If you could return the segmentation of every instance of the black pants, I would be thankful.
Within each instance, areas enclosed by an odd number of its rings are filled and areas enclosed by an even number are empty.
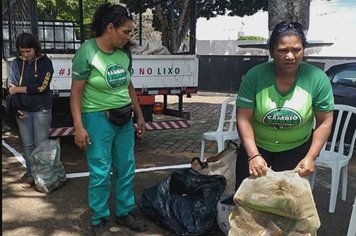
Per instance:
[[[263,157],[267,163],[268,167],[275,171],[293,170],[297,165],[306,155],[311,145],[312,135],[309,140],[303,144],[295,148],[286,151],[278,152],[271,152],[261,148],[257,147],[260,153]],[[250,176],[249,171],[248,156],[242,144],[237,155],[236,166],[236,182],[235,189],[237,190],[240,185],[244,179]]]

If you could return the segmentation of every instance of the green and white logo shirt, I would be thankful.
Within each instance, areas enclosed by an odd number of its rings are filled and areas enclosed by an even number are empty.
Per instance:
[[[105,74],[105,80],[107,84],[110,88],[115,89],[119,88],[124,85],[125,85],[129,78],[127,78],[127,70],[122,67],[121,65],[113,64],[107,67]]]
[[[275,81],[274,61],[261,64],[251,69],[242,81],[238,93],[238,97],[236,102],[238,107],[254,109],[253,126],[256,144],[260,147],[273,152],[278,152],[288,150],[296,147],[304,143],[309,139],[313,125],[314,119],[314,111],[327,112],[333,110],[334,104],[332,90],[329,80],[325,73],[321,70],[313,66],[303,62],[301,63],[297,74],[297,78],[291,89],[285,94],[280,93]]]
[[[128,54],[121,49],[117,49],[113,53],[109,54],[102,51],[97,47],[95,39],[90,39],[83,44],[78,50],[73,58],[72,71],[72,80],[86,80],[82,101],[82,112],[88,112],[101,111],[124,106],[130,103],[131,101],[128,90],[128,86],[132,75],[129,72],[129,67],[131,63]]]

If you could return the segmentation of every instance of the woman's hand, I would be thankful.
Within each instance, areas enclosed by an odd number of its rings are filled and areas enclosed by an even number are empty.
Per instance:
[[[136,121],[137,123],[138,128],[137,132],[137,136],[140,137],[142,137],[146,130],[145,122],[143,117],[141,116],[142,117],[138,117]]]
[[[312,158],[305,157],[305,158],[301,160],[298,164],[295,169],[301,177],[305,177],[311,175],[314,171],[315,168],[314,163],[314,159]]]
[[[17,86],[13,85],[15,84],[10,83],[9,86],[8,91],[9,89],[9,94],[12,95],[16,94],[17,92],[16,88],[17,90]]]
[[[25,117],[25,113],[23,111],[19,110],[17,110],[17,114],[16,115],[18,119],[24,119]]]
[[[262,176],[266,175],[267,171],[267,164],[263,157],[260,155],[255,157],[250,161],[249,162],[249,171],[250,175],[255,176],[255,177]]]
[[[75,132],[74,140],[76,145],[83,150],[86,150],[87,146],[92,144],[91,143],[89,136],[87,132],[84,128],[79,128],[81,129],[76,129]]]
[[[23,86],[17,86],[11,83],[9,83],[9,94],[12,95],[19,93],[21,93],[26,94],[27,92],[27,88]]]

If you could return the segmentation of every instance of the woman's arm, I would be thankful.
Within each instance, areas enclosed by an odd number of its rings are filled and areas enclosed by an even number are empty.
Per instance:
[[[73,122],[75,130],[75,141],[76,145],[80,147],[84,151],[89,143],[89,145],[91,144],[89,135],[88,134],[86,130],[84,129],[81,116],[81,102],[86,81],[87,80],[72,80],[71,90],[70,101],[70,105]]]
[[[318,156],[323,146],[327,140],[331,132],[333,120],[333,111],[328,112],[315,112],[315,116],[316,122],[315,129],[313,133],[311,146],[308,152],[301,162],[297,165],[296,169],[299,172],[300,176],[307,176],[314,172],[314,161]]]
[[[50,88],[50,83],[52,79],[54,71],[52,61],[46,56],[42,56],[44,57],[37,59],[37,65],[36,64],[35,62],[32,62],[36,65],[33,66],[39,66],[38,67],[38,75],[32,80],[33,82],[26,85],[26,90],[28,94],[37,94],[46,93]]]
[[[9,90],[9,94],[12,95],[19,93],[27,93],[27,91],[26,87],[20,86],[19,85],[20,81],[20,77],[21,69],[20,64],[25,62],[19,61],[19,59],[17,57],[10,65],[9,76],[7,85]]]
[[[249,158],[253,157],[249,163],[249,169],[250,175],[258,176],[261,175],[265,175],[267,170],[267,164],[261,155],[260,156],[256,145],[254,137],[254,133],[252,125],[253,113],[254,112],[252,109],[238,108],[236,113],[237,121],[237,127],[241,141],[247,153]]]
[[[33,66],[38,67],[35,69],[38,69],[38,73],[35,78],[35,74],[32,74],[31,83],[29,83],[25,85],[14,85],[16,84],[10,82],[9,87],[9,93],[12,94],[20,93],[29,94],[39,94],[47,92],[50,88],[50,83],[52,79],[53,73],[54,71],[52,62],[48,57],[44,57],[37,60],[37,62],[33,62]]]
[[[129,89],[129,94],[131,98],[134,112],[136,116],[136,120],[138,127],[138,132],[137,134],[139,137],[143,135],[146,129],[145,123],[140,105],[139,104],[138,99],[136,94],[135,89],[131,81],[130,81],[128,89]]]
[[[27,88],[23,86],[17,86],[11,83],[9,83],[9,94],[12,95],[20,93],[27,94]]]

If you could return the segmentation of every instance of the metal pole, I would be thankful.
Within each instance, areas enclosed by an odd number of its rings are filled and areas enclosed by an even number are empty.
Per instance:
[[[175,40],[173,26],[174,28],[174,10],[173,1],[171,0],[167,1],[171,4],[171,9],[170,7],[171,13],[171,25],[170,30],[169,28],[171,35],[170,33],[171,37],[169,41],[170,46],[171,50],[171,53],[177,53],[175,49],[174,44]]]
[[[37,1],[35,0],[30,0],[29,3],[30,12],[30,16],[31,30],[33,34],[37,37],[39,36],[38,25],[37,5]]]
[[[197,12],[197,0],[193,0],[192,2],[191,0],[191,9],[190,26],[189,44],[189,53],[191,54],[195,54],[196,48],[196,30]]]
[[[143,22],[142,15],[143,10],[142,5],[142,1],[140,0],[139,9],[139,45],[142,46],[142,34],[143,34],[142,30],[142,26]]]
[[[85,39],[83,38],[85,37],[84,34],[84,29],[83,18],[84,20],[83,13],[83,1],[81,0],[79,0],[79,12],[80,34],[80,39],[81,43],[84,43]],[[74,45],[74,49],[76,49],[75,47]]]
[[[8,16],[8,26],[9,42],[8,40],[9,46],[9,54],[7,55],[6,56],[10,57],[11,55],[12,57],[13,48],[12,31],[12,17],[10,11],[10,6],[11,8],[10,1],[8,1],[8,12],[7,10]],[[5,57],[5,53],[4,52],[6,50],[3,50],[3,56]]]

